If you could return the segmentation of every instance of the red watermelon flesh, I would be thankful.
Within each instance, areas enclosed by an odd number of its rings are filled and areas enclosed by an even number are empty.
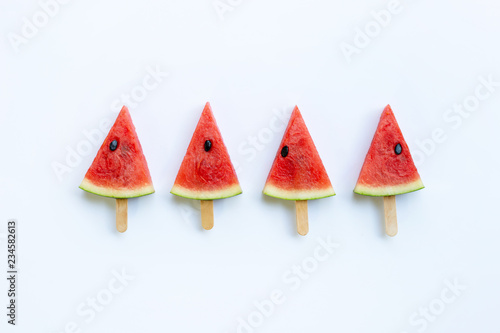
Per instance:
[[[201,200],[209,200],[220,199],[234,196],[242,193],[240,185],[234,168],[232,164],[226,147],[224,143],[209,103],[207,102],[200,118],[182,163],[173,187],[171,191],[172,194],[187,198]]]
[[[354,192],[359,194],[373,196],[389,196],[411,192],[424,188],[423,184],[414,163],[408,147],[391,108],[388,104],[382,114],[377,129],[366,157],[356,186]],[[399,155],[396,151],[400,150],[395,147],[399,144],[401,148]]]
[[[265,186],[263,193],[270,196],[288,200],[309,200],[327,197],[335,195],[333,188],[321,159],[299,110],[298,107],[295,107],[290,119],[267,180]],[[285,154],[282,154],[285,150],[287,150]]]
[[[154,193],[154,190],[149,170],[128,109],[124,106],[120,112],[114,124],[110,130],[80,186],[80,188],[86,191],[103,196],[117,198],[129,198],[141,196]],[[113,143],[116,139],[116,149]]]

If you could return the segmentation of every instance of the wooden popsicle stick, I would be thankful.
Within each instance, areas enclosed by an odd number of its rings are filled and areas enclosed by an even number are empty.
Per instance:
[[[128,227],[128,217],[127,215],[128,199],[116,199],[116,227],[119,232],[122,233],[126,231]]]
[[[214,200],[201,200],[201,213],[202,227],[206,230],[210,230],[213,228],[214,224],[213,202],[213,201]]]
[[[296,216],[297,230],[299,234],[303,236],[307,235],[308,231],[309,231],[308,220],[308,210],[307,201],[305,200],[300,200],[295,202],[296,204]]]
[[[385,222],[386,233],[388,236],[395,237],[398,232],[397,220],[396,201],[396,196],[385,196],[384,199]]]

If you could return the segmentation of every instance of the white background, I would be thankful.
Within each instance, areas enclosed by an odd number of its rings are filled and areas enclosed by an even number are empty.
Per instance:
[[[498,85],[460,125],[443,118],[454,105],[472,101],[481,76],[500,82],[500,57],[498,5],[494,0],[460,1],[401,0],[400,12],[348,62],[340,47],[343,42],[353,44],[357,31],[374,22],[371,12],[387,8],[388,1],[232,1],[233,9],[219,16],[211,0],[183,1],[70,1],[16,51],[8,39],[14,34],[22,36],[23,16],[30,20],[42,9],[37,1],[0,1],[0,135],[2,146],[0,189],[0,243],[2,272],[6,265],[5,232],[8,218],[19,220],[19,290],[18,327],[6,325],[6,280],[0,284],[1,332],[236,332],[240,321],[253,316],[253,326],[239,332],[499,332],[500,294],[498,196],[498,139],[500,92]],[[78,187],[100,144],[96,144],[58,179],[53,163],[67,164],[68,151],[87,145],[84,132],[97,129],[103,119],[114,120],[113,102],[140,86],[152,67],[170,74],[131,111],[151,172],[157,193],[129,201],[129,231],[120,235],[114,228],[114,200],[85,193]],[[309,203],[310,233],[304,238],[296,234],[293,203],[263,197],[261,191],[284,130],[268,134],[277,110],[291,112],[296,103],[301,110],[338,195]],[[210,101],[234,163],[244,192],[241,196],[215,202],[215,228],[208,232],[201,229],[198,202],[177,198],[169,192],[205,101]],[[390,102],[415,158],[426,189],[397,198],[400,233],[392,239],[384,235],[382,199],[356,196],[352,191],[383,107]],[[310,263],[320,240],[330,237],[340,247],[313,270],[296,291],[286,278],[292,266]],[[123,271],[135,278],[91,319],[76,311],[97,295],[104,296],[115,272]],[[261,321],[254,302],[266,300],[274,289],[281,290],[287,300]],[[426,155],[417,143],[427,141],[439,127],[447,138]],[[249,137],[260,135],[266,141],[255,155],[242,151],[249,148]],[[417,311],[434,306],[424,326]],[[466,287],[455,296],[448,289],[446,281]],[[442,295],[454,298],[445,305]]]

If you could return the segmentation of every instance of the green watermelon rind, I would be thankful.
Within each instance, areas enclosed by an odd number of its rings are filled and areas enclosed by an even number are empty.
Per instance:
[[[313,200],[325,198],[337,195],[332,187],[324,189],[298,190],[287,190],[281,189],[275,186],[270,184],[266,184],[263,193],[268,196],[280,199],[293,201],[306,200]]]
[[[184,187],[178,185],[174,185],[170,193],[177,196],[189,199],[198,200],[213,200],[224,199],[236,196],[242,194],[242,190],[240,184],[234,184],[236,185],[229,186],[223,189],[218,190],[206,191],[199,191],[188,189]]]
[[[81,189],[87,192],[91,193],[105,197],[120,199],[124,199],[140,197],[148,195],[154,193],[155,191],[152,185],[147,185],[143,187],[136,189],[113,189],[96,185],[86,179],[84,179],[79,187]]]
[[[420,178],[412,182],[404,184],[389,186],[382,186],[376,187],[359,184],[357,184],[354,190],[354,193],[367,196],[377,197],[388,196],[392,196],[414,192],[425,188],[425,187]]]

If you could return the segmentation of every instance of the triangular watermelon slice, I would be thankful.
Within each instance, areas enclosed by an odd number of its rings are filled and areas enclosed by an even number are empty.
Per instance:
[[[80,188],[86,191],[103,196],[117,198],[130,198],[142,196],[154,193],[154,190],[149,170],[128,109],[124,106],[120,112],[114,124],[110,130],[80,186]]]
[[[304,121],[297,106],[296,106],[293,111],[267,180],[263,193],[269,196],[289,200],[309,200],[327,197],[335,195],[333,188],[324,166]]]
[[[231,197],[242,193],[241,189],[237,176],[213,114],[209,103],[207,102],[200,118],[189,145],[171,192],[172,194],[191,199],[202,200],[213,200]]]
[[[413,161],[410,151],[396,120],[391,108],[388,104],[382,113],[379,124],[366,157],[356,186],[354,192],[362,195],[375,196],[392,196],[406,193],[422,189],[424,186]]]

